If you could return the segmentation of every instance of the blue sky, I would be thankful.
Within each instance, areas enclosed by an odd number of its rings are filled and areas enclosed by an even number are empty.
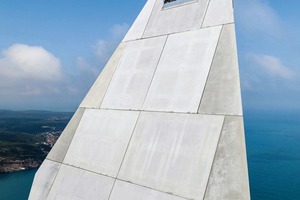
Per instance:
[[[30,0],[0,0],[0,109],[11,109],[15,110],[36,109],[74,111],[100,72],[116,46],[120,41],[147,0],[139,0],[123,1],[119,0],[111,1],[54,0],[50,1]],[[300,42],[299,1],[294,0],[287,2],[280,0],[235,0],[235,11],[243,103],[245,110],[267,110],[300,109],[300,73],[299,69],[300,59],[299,52]]]
[[[300,15],[299,11],[300,5],[299,1],[291,1],[287,2],[278,0],[236,0],[236,18],[237,36],[239,56],[242,89],[244,109],[261,110],[295,110],[300,108],[300,73],[299,69],[300,59],[299,55],[300,39],[300,24],[299,19]]]

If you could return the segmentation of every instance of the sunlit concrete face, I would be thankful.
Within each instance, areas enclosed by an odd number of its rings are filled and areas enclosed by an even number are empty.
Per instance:
[[[70,121],[70,122],[65,129],[62,135],[61,135],[52,149],[52,151],[50,151],[47,157],[47,159],[57,162],[63,162],[64,159],[70,145],[73,139],[75,133],[79,124],[85,109],[81,108],[78,108],[78,109],[75,113]]]
[[[222,31],[218,46],[216,51],[206,86],[198,112],[204,114],[212,114],[235,115],[242,115],[242,108],[240,87],[236,45],[235,38],[235,28],[233,24],[224,25]]]
[[[214,28],[203,29],[192,31],[175,34],[169,36],[150,88],[143,108],[144,110],[167,111],[192,113],[196,113],[200,102],[210,68],[221,31],[221,27],[212,27]]]
[[[225,120],[214,162],[211,173],[211,176],[208,185],[206,194],[204,200],[213,200],[217,199],[232,200],[249,199],[249,189],[248,182],[244,179],[248,180],[247,162],[245,153],[246,151],[245,146],[244,129],[243,118],[234,116],[227,116]]]
[[[126,45],[122,42],[117,48],[115,52],[110,59],[105,67],[102,71],[101,73],[80,105],[80,107],[85,108],[99,108],[102,102],[112,78],[118,64],[123,53],[124,49]]]
[[[83,116],[68,152],[64,161],[66,164],[97,173],[114,177],[116,177],[130,139],[138,117],[139,113],[137,112],[126,111],[126,112],[111,110],[87,110]]]
[[[114,179],[80,169],[76,168],[70,166],[62,165],[49,194],[47,199],[51,200],[62,199],[78,200],[83,199],[108,199],[109,195],[114,183]]]
[[[39,169],[35,176],[31,191],[30,192],[29,199],[37,199],[35,200],[43,199],[47,199],[47,197],[49,193],[53,183],[58,173],[61,166],[61,163],[45,160]]]
[[[154,38],[139,40],[127,43],[127,47],[124,51],[121,59],[107,92],[102,104],[100,108],[117,109],[125,109],[140,110],[142,106],[155,71],[164,46],[166,41],[167,36],[163,36]]]
[[[118,178],[162,191],[175,194],[190,199],[202,199],[205,191],[207,181],[209,177],[211,167],[218,142],[224,119],[224,116],[209,116],[182,114],[155,113],[142,113],[139,119],[126,155],[119,174]]]
[[[139,15],[130,29],[123,40],[123,41],[127,41],[140,39],[142,38],[147,25],[149,19],[151,15],[153,9],[156,2],[156,0],[148,0],[144,7],[142,11]]]
[[[69,200],[79,199],[84,200],[207,200],[250,200],[242,107],[232,0],[177,0],[164,4],[164,0],[148,0],[142,11],[82,102],[77,111],[35,176],[29,199],[34,200],[64,199]]]
[[[215,26],[219,25],[226,24],[234,23],[233,8],[233,1],[231,0],[210,0],[210,3],[208,8],[207,11],[204,22],[202,27],[208,27]]]

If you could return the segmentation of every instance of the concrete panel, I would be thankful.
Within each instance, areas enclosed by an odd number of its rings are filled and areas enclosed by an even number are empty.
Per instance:
[[[223,130],[222,131],[217,151],[205,197],[205,200],[250,200],[249,192],[247,164],[244,133],[243,117],[226,117]]]
[[[224,26],[218,46],[217,50],[212,66],[202,100],[200,106],[199,113],[212,114],[239,115],[242,115],[242,110],[241,95],[239,74],[235,34],[235,28],[233,24]]]
[[[155,4],[156,0],[148,0],[143,9],[128,32],[123,40],[124,41],[128,41],[132,40],[141,39],[143,35],[147,24],[149,20]]]
[[[71,143],[78,126],[83,114],[85,110],[84,108],[78,108],[77,110],[68,124],[59,138],[49,153],[47,157],[47,159],[52,160],[58,162],[63,162],[63,160]]]
[[[42,164],[37,172],[36,172],[32,187],[30,193],[28,200],[45,200],[47,197],[51,187],[55,179],[60,168],[61,164],[60,164],[56,162],[50,161],[46,159]]]
[[[220,25],[224,24],[233,23],[234,21],[233,4],[233,0],[211,0],[204,20],[203,27],[207,27]]]
[[[84,114],[65,158],[64,163],[84,169],[106,175],[114,177],[116,176],[124,156],[125,152],[139,114],[138,112],[103,110],[91,110],[87,109]]]
[[[101,108],[124,109],[136,110],[140,110],[144,101],[156,68],[164,46],[166,40],[166,36],[162,36],[164,37],[159,37],[129,42],[128,43],[110,85],[102,103]]]
[[[203,21],[205,12],[208,5],[209,0],[200,0],[194,3],[186,4],[181,5],[183,6],[177,6],[169,8],[162,9],[163,7],[163,0],[159,1],[156,1],[156,3],[143,37],[151,37],[159,35],[163,35],[185,31],[192,30],[200,28]]]
[[[114,186],[114,188],[111,195],[110,200],[185,200],[185,199],[168,194],[161,192],[156,191],[151,189],[135,185],[130,183],[117,180]]]
[[[107,200],[114,183],[114,179],[104,176],[76,168],[64,165],[63,164],[53,185],[49,194],[47,200],[56,200],[54,199],[60,200],[64,199],[65,200]]]
[[[122,55],[123,51],[125,47],[125,43],[121,43],[116,50],[95,82],[80,105],[80,107],[87,108],[99,108],[107,90],[116,68]]]
[[[197,112],[213,58],[222,27],[214,27],[205,29],[175,34],[169,36],[160,61],[157,70],[155,74],[143,107],[144,110],[182,112],[197,113]]]
[[[148,113],[141,113],[137,125],[120,171],[118,178],[127,181],[168,193],[180,196],[189,199],[202,200],[208,180],[212,164],[224,119],[224,116],[211,116],[184,114],[158,113],[150,112]]]

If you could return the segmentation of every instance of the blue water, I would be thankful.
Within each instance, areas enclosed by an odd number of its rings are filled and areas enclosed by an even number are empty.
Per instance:
[[[27,200],[29,195],[29,193],[34,176],[36,170],[26,170],[28,171],[24,171],[10,174],[0,174],[0,200]]]
[[[282,113],[278,112],[268,113],[263,113],[245,112],[244,118],[245,120],[245,125],[247,148],[249,173],[251,196],[252,200],[300,200],[300,113]],[[34,174],[36,170],[30,170],[17,173],[5,175],[0,175],[0,200],[23,200],[27,199]]]
[[[250,187],[252,200],[300,200],[300,113],[282,113],[278,112],[268,113],[246,113],[244,117],[245,121],[246,138],[247,144],[248,163],[250,183]]]

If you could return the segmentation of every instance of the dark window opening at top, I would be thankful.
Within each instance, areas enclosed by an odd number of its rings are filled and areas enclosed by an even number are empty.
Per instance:
[[[183,4],[185,4],[193,2],[197,2],[197,0],[164,0],[164,8],[166,8],[175,6]]]
[[[164,0],[164,4],[176,1],[177,0]]]

